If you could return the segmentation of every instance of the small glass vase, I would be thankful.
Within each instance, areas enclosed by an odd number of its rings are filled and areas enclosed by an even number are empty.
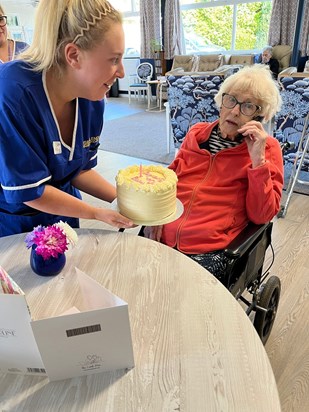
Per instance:
[[[59,254],[57,258],[52,257],[46,260],[43,259],[43,257],[35,252],[35,248],[32,247],[30,257],[30,265],[33,271],[37,274],[41,276],[54,276],[60,273],[64,267],[66,262],[66,258],[65,254]]]

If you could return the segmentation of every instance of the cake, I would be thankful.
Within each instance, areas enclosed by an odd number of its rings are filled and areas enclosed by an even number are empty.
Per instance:
[[[138,224],[144,224],[161,221],[168,218],[176,213],[176,199],[177,177],[174,171],[162,166],[148,165],[133,165],[119,171],[116,177],[117,197],[117,204],[120,213]]]

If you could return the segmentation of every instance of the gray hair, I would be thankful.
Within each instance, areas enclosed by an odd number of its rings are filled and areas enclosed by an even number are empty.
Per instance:
[[[262,51],[262,53],[265,52],[269,52],[269,53],[272,57],[273,51],[273,47],[271,46],[265,46]]]
[[[215,97],[215,101],[219,109],[222,103],[222,93],[230,93],[231,90],[245,93],[249,93],[258,100],[262,110],[257,114],[262,117],[263,117],[265,122],[269,122],[272,118],[280,109],[282,101],[277,83],[273,79],[268,66],[261,64],[256,64],[252,66],[246,66],[234,74],[226,78]]]

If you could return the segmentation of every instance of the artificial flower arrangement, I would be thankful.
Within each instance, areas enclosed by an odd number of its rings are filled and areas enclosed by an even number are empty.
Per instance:
[[[74,229],[66,222],[61,221],[59,222],[45,227],[40,225],[34,228],[33,231],[27,234],[25,240],[28,249],[31,248],[35,249],[35,254],[42,256],[43,260],[48,260],[52,257],[57,258],[67,250],[69,245],[75,246],[78,240],[78,236]]]

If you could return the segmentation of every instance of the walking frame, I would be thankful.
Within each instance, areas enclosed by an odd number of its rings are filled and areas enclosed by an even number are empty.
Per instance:
[[[304,125],[296,155],[286,191],[286,198],[285,203],[281,205],[281,208],[277,216],[278,218],[285,217],[294,189],[296,182],[304,185],[309,185],[309,181],[300,180],[298,177],[301,170],[305,162],[309,147],[309,140],[308,136],[309,132],[307,130],[309,119],[309,112],[305,119]]]

